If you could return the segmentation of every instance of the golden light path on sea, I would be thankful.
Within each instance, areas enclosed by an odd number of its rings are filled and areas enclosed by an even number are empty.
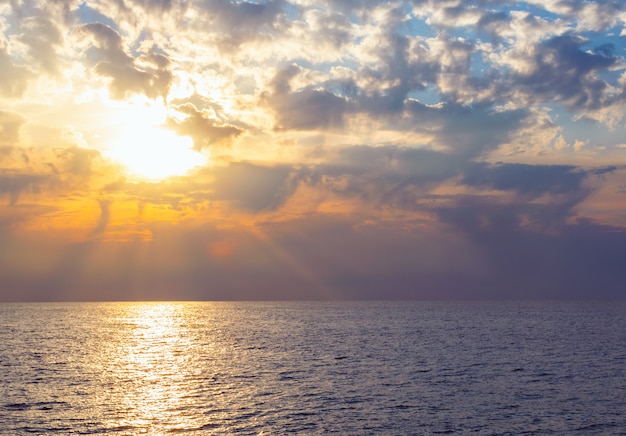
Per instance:
[[[126,328],[118,330],[118,349],[109,349],[113,352],[111,366],[124,389],[115,388],[122,393],[120,401],[128,411],[127,415],[120,419],[120,426],[124,427],[145,429],[146,434],[156,428],[189,428],[192,423],[203,417],[192,414],[201,391],[210,389],[210,385],[202,384],[203,373],[211,373],[210,361],[199,360],[199,350],[193,349],[197,342],[192,328],[194,312],[189,304],[177,302],[144,302],[142,303],[122,303]]]

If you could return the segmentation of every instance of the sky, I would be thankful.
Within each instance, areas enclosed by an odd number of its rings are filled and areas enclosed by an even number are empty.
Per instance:
[[[626,290],[626,4],[621,0],[464,1],[282,0],[256,1],[212,0],[0,0],[0,301],[119,300],[405,299],[410,300],[536,299],[625,299]]]

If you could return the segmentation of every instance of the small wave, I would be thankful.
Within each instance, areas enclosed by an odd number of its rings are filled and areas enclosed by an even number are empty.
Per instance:
[[[199,431],[215,429],[220,427],[220,424],[214,423],[208,423],[203,425],[198,428]]]
[[[574,431],[587,432],[593,430],[598,430],[610,428],[615,427],[615,423],[595,423],[591,424],[588,424],[574,429]]]
[[[416,406],[404,404],[399,404],[394,406],[395,409],[408,409],[415,408]]]
[[[130,425],[119,425],[121,426],[106,427],[95,429],[91,429],[85,432],[81,432],[81,434],[103,434],[120,433],[129,434],[145,433],[147,432],[145,427],[138,427]]]
[[[30,404],[24,403],[11,403],[3,405],[3,408],[9,410],[13,410],[18,411],[23,410],[27,410],[32,407],[31,406]]]
[[[3,406],[4,410],[19,411],[23,411],[32,409],[43,410],[51,410],[56,409],[62,407],[69,407],[69,404],[65,402],[39,402],[35,403],[8,403]]]

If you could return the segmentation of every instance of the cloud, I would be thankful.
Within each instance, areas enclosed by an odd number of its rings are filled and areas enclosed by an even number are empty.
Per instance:
[[[359,222],[361,217],[310,215],[291,220],[262,223],[255,228],[233,225],[221,228],[208,223],[195,226],[165,224],[151,226],[155,239],[148,244],[137,241],[130,243],[92,241],[88,243],[48,246],[41,255],[49,266],[38,274],[16,275],[4,264],[0,265],[0,277],[34,299],[82,299],[109,300],[170,298],[231,300],[250,299],[489,299],[621,298],[624,273],[620,260],[624,257],[625,235],[619,229],[582,222],[561,227],[560,233],[545,233],[513,226],[501,217],[497,227],[486,228],[467,218],[483,212],[468,202],[465,207],[448,209],[458,221],[442,213],[445,225],[400,227],[383,223]],[[214,250],[217,243],[232,247],[227,251]],[[491,216],[504,215],[504,210],[494,211]],[[17,297],[5,290],[4,298]],[[54,254],[56,262],[46,260]]]
[[[270,167],[244,162],[239,163],[232,163],[228,166],[215,168],[211,173],[214,179],[210,186],[212,190],[209,198],[213,200],[226,200],[233,203],[237,207],[250,212],[256,213],[278,209],[295,191],[305,174],[285,165],[277,165]]]
[[[564,102],[567,106],[573,109],[580,108],[597,109],[607,103],[607,92],[608,84],[598,77],[598,71],[608,70],[619,62],[618,58],[612,54],[611,46],[603,46],[598,48],[595,53],[580,49],[587,42],[583,37],[572,35],[560,35],[549,39],[535,47],[532,70],[527,74],[519,75],[515,80],[524,86],[535,95],[545,99],[553,99]]]
[[[20,129],[26,121],[24,117],[17,113],[11,112],[0,111],[0,146],[15,146],[19,141]]]
[[[326,162],[313,167],[310,182],[322,189],[345,198],[359,198],[369,206],[376,208],[382,205],[392,205],[400,209],[411,210],[418,208],[418,201],[432,190],[458,174],[463,161],[459,156],[425,149],[416,149],[388,146],[384,147],[355,146],[339,149],[335,156]]]
[[[454,152],[458,152],[468,156],[478,156],[486,152],[496,149],[501,145],[508,142],[510,135],[516,131],[528,115],[527,111],[522,109],[502,110],[496,110],[490,105],[461,105],[450,103],[434,106],[425,105],[415,101],[408,101],[407,108],[408,118],[416,131],[433,135],[433,140],[437,146],[447,148]]]
[[[352,41],[354,37],[353,33],[354,29],[348,17],[332,10],[318,10],[308,10],[303,20],[308,24],[308,28],[306,32],[302,32],[304,37],[307,38],[309,43],[314,44],[318,48],[311,55],[321,59],[330,55],[329,51],[339,57],[341,56],[341,49]],[[324,47],[324,53],[320,53],[319,47]]]
[[[22,97],[27,88],[29,80],[33,78],[32,72],[27,68],[23,66],[15,65],[5,46],[4,47],[1,40],[0,43],[0,95],[10,98]]]
[[[23,32],[18,39],[28,47],[29,58],[32,64],[38,66],[40,70],[48,74],[55,76],[60,73],[60,62],[57,53],[60,47],[64,44],[64,40],[61,29],[47,16],[35,16],[23,20],[21,27]]]
[[[52,1],[40,4],[35,7],[27,2],[6,2],[3,13],[3,18],[0,28],[2,32],[0,39],[0,95],[11,98],[17,98],[22,97],[30,85],[45,77],[57,80],[62,80],[62,72],[69,64],[67,41],[65,35],[69,33],[69,29],[74,23],[74,14],[80,3],[78,0]]]
[[[78,147],[74,146],[59,150],[58,155],[61,159],[64,173],[69,173],[76,176],[88,176],[92,174],[93,170],[94,161],[102,155],[97,150]]]
[[[5,146],[0,148],[0,194],[8,195],[10,205],[14,206],[25,196],[31,201],[33,206],[38,205],[40,201],[45,203],[63,196],[76,194],[83,195],[90,192],[94,185],[106,182],[112,175],[104,162],[100,153],[95,150],[75,146],[54,148],[43,151],[37,148],[20,146]]]
[[[0,194],[4,195],[4,194],[8,195],[10,205],[14,206],[17,202],[21,194],[26,193],[32,193],[36,194],[40,192],[48,180],[48,176],[46,175],[10,173],[11,172],[0,171]]]
[[[110,201],[102,199],[99,201],[100,211],[100,215],[97,223],[90,233],[90,236],[98,236],[104,233],[109,223],[110,219]]]
[[[508,191],[512,191],[532,197],[538,197],[545,194],[565,194],[575,192],[586,191],[582,183],[592,174],[596,174],[599,170],[585,171],[577,167],[564,165],[493,164],[479,163],[472,163],[465,168],[461,183],[474,187]],[[613,171],[615,167],[604,169],[604,171]]]
[[[199,23],[215,32],[218,36],[217,41],[221,48],[228,50],[250,40],[255,40],[264,36],[277,32],[279,27],[279,19],[283,13],[283,8],[287,3],[282,0],[271,0],[261,3],[256,3],[245,1],[237,2],[214,0],[205,0],[200,10]]]
[[[570,0],[546,2],[539,2],[532,0],[528,3],[535,3],[539,6],[549,11],[565,17],[575,22],[578,30],[606,31],[612,27],[624,22],[626,18],[626,8],[624,4],[620,2],[611,2],[591,1],[582,3],[574,0]]]
[[[130,94],[139,93],[143,94],[150,98],[160,97],[166,98],[172,81],[172,74],[170,70],[171,60],[163,54],[154,51],[150,51],[135,58],[126,53],[122,38],[119,33],[107,25],[100,23],[89,23],[80,27],[77,32],[84,41],[88,41],[90,47],[87,51],[87,60],[94,65],[94,71],[99,74],[110,79],[109,88],[113,98],[122,99]]]
[[[217,118],[214,111],[206,110],[200,111],[191,103],[187,103],[178,106],[174,106],[176,110],[187,117],[180,121],[171,116],[168,121],[168,126],[174,129],[179,135],[192,137],[195,149],[200,150],[217,145],[230,145],[235,138],[243,133],[244,130]]]
[[[345,99],[326,90],[306,86],[293,92],[291,82],[301,69],[295,65],[277,71],[270,85],[271,91],[263,96],[263,100],[273,109],[277,116],[275,128],[279,130],[312,130],[320,128],[332,129],[343,127],[343,118],[348,106]]]
[[[502,1],[248,0],[141,0],[7,2],[1,3],[0,40],[0,178],[0,299],[19,298],[47,299],[186,298],[200,299],[327,298],[623,298],[624,216],[624,106],[626,79],[623,41],[626,7],[617,1]],[[141,180],[107,153],[119,144],[132,154],[138,137],[168,129],[192,139],[194,149],[206,158],[204,165],[157,182]],[[185,146],[172,137],[171,152]],[[134,157],[153,159],[138,149]]]
[[[560,208],[489,204],[469,199],[453,208],[445,208],[437,211],[439,217],[453,226],[481,253],[489,267],[488,274],[478,280],[467,281],[465,286],[469,294],[475,294],[482,298],[550,299],[559,298],[619,298],[624,296],[619,284],[626,278],[623,270],[619,267],[617,259],[624,255],[625,232],[620,228],[599,225],[583,220],[570,224],[563,222],[564,212]],[[528,214],[542,223],[540,230],[527,224]],[[550,231],[546,232],[547,223]]]
[[[615,171],[616,166],[587,169],[569,165],[494,164],[469,160],[461,154],[446,153],[423,149],[392,147],[353,146],[326,153],[328,158],[325,162],[306,166],[280,165],[264,165],[242,162],[216,167],[205,173],[210,179],[197,199],[228,202],[245,211],[255,214],[287,207],[290,200],[298,196],[300,188],[307,187],[319,192],[321,201],[328,196],[361,201],[362,210],[377,211],[382,207],[431,214],[431,202],[439,200],[446,204],[462,204],[472,197],[434,194],[438,189],[471,188],[486,210],[509,204],[518,215],[514,220],[531,222],[546,227],[564,223],[568,218],[575,216],[575,207],[595,192],[604,176]],[[514,197],[482,197],[483,191],[492,195],[494,190],[514,194]]]

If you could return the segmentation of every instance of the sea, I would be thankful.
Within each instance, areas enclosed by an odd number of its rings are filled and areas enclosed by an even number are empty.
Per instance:
[[[68,435],[72,434],[151,435],[420,435],[443,434],[508,435],[527,434],[626,435],[626,304],[589,302],[213,302],[116,303],[0,303],[0,435]]]

